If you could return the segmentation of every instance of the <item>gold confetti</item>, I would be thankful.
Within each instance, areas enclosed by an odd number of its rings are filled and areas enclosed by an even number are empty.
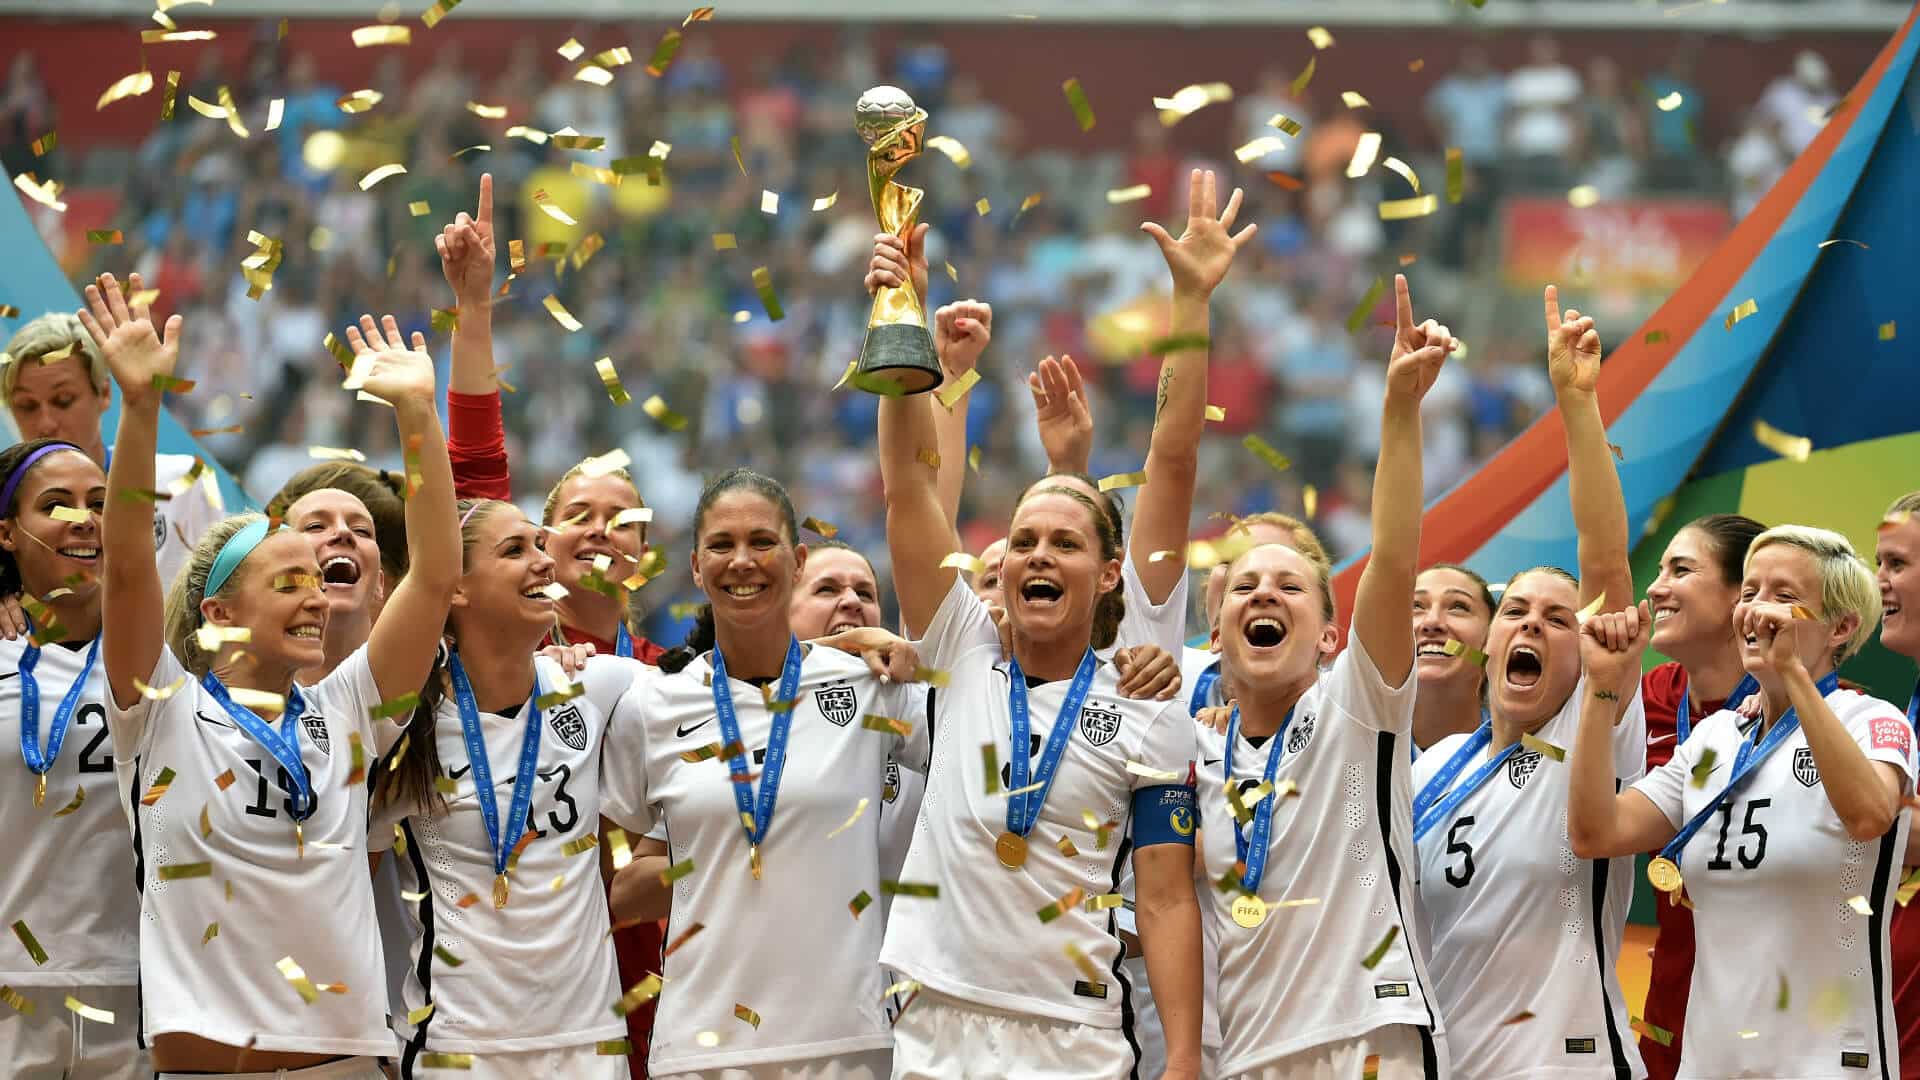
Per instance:
[[[673,60],[681,43],[682,35],[679,29],[669,29],[658,42],[645,69],[649,75],[657,78],[662,76]]]
[[[1233,92],[1230,86],[1222,81],[1208,84],[1190,84],[1181,88],[1170,98],[1153,98],[1153,105],[1159,111],[1159,118],[1163,126],[1173,126],[1194,112],[1208,105],[1232,100]]]
[[[869,798],[861,797],[854,811],[845,822],[827,834],[827,838],[831,839],[850,828],[863,814],[870,802]]]
[[[972,160],[970,152],[959,140],[947,135],[937,135],[928,139],[925,144],[927,148],[939,151],[946,156],[959,168],[966,169],[970,167]]]
[[[838,527],[829,522],[808,515],[801,523],[801,527],[817,534],[827,539],[833,539],[838,533]]]
[[[417,1025],[430,1017],[435,1010],[436,1006],[435,1002],[429,1001],[425,1005],[407,1012],[407,1020],[409,1024]]]
[[[1419,193],[1421,189],[1421,184],[1417,175],[1410,166],[1396,157],[1389,156],[1381,162],[1382,167],[1394,172],[1402,177],[1411,187],[1414,192]]]
[[[72,814],[81,808],[85,800],[85,788],[81,787],[76,789],[75,795],[63,808],[55,812],[52,816],[58,818]]]
[[[569,227],[577,225],[577,221],[568,214],[560,207],[551,201],[551,197],[543,190],[535,193],[535,201],[538,208],[554,220]]]
[[[990,201],[987,197],[983,196],[976,201],[974,205],[978,216],[985,216],[990,213],[991,207]]]
[[[884,879],[881,883],[882,895],[889,895],[922,898],[938,898],[940,890],[938,884],[903,882]]]
[[[556,296],[550,295],[542,301],[543,305],[563,328],[570,332],[578,332],[583,326],[566,308]]]
[[[1907,906],[1915,894],[1920,892],[1920,866],[1909,871],[1898,887],[1896,894],[1896,902],[1903,907]]]
[[[435,0],[434,4],[421,14],[420,18],[424,25],[430,29],[434,27],[462,1],[460,0]],[[285,33],[285,21],[283,18],[281,31],[283,38]]]
[[[106,106],[129,97],[141,96],[151,91],[154,86],[154,78],[150,71],[143,70],[122,77],[109,86],[99,98],[96,104],[96,111],[103,110]]]
[[[555,50],[565,59],[570,62],[577,60],[585,51],[585,47],[576,39],[571,37]]]
[[[1069,837],[1063,834],[1056,843],[1056,847],[1066,856],[1070,858],[1077,857],[1079,853],[1077,848]]]
[[[1863,916],[1870,916],[1874,913],[1870,903],[1863,895],[1853,895],[1846,900],[1846,904],[1856,913]]]
[[[812,204],[812,212],[821,212],[831,208],[837,203],[837,191],[828,195],[816,198]]]
[[[1379,218],[1386,221],[1403,220],[1427,216],[1437,211],[1438,201],[1434,194],[1429,193],[1411,198],[1382,201],[1378,206]]]
[[[1204,419],[1209,422],[1223,422],[1226,418],[1226,411],[1224,407],[1218,405],[1209,404],[1205,406]]]
[[[1585,209],[1594,205],[1599,201],[1598,189],[1592,185],[1578,185],[1568,191],[1567,200],[1572,207]]]
[[[177,774],[169,767],[163,767],[157,776],[148,792],[142,798],[140,803],[144,806],[153,806],[166,794],[172,780]]]
[[[1355,91],[1349,90],[1342,92],[1341,96],[1344,104],[1351,109],[1366,107],[1371,108],[1370,102],[1362,95]]]
[[[857,920],[864,911],[873,901],[871,895],[863,889],[849,902],[848,906],[853,918]]]
[[[779,302],[773,286],[770,269],[766,265],[753,268],[752,279],[759,297],[770,320],[776,322],[781,321],[784,317],[784,312]]]
[[[1737,323],[1758,312],[1757,301],[1752,297],[1737,304],[1728,314],[1725,321],[1725,328],[1729,330]]]
[[[737,241],[734,233],[716,233],[711,237],[714,251],[734,250],[737,246]]]
[[[1355,148],[1345,173],[1346,177],[1356,179],[1362,177],[1370,170],[1378,155],[1382,139],[1378,132],[1368,131],[1361,134],[1355,144]]]
[[[1150,196],[1152,191],[1151,185],[1145,184],[1138,184],[1125,188],[1111,189],[1106,192],[1106,201],[1110,204],[1117,205],[1142,200]]]
[[[1449,204],[1457,204],[1462,201],[1464,194],[1464,162],[1463,151],[1458,147],[1447,147],[1446,152],[1446,199]]]
[[[376,167],[358,181],[359,188],[363,191],[368,190],[385,179],[395,175],[405,174],[407,170],[403,164],[397,163],[390,163]]]
[[[91,516],[90,512],[83,508],[57,505],[51,508],[49,515],[55,520],[72,523],[85,523],[90,520]]]
[[[923,682],[939,689],[947,689],[950,684],[950,673],[944,670],[932,668],[923,665],[916,667],[908,682]]]
[[[1398,936],[1401,928],[1397,925],[1392,925],[1381,940],[1361,962],[1364,969],[1373,970],[1385,956]]]
[[[549,137],[546,132],[523,125],[516,125],[506,129],[503,134],[510,138],[517,137],[522,138],[537,145],[545,145]]]
[[[86,1019],[96,1022],[110,1025],[115,1023],[115,1014],[110,1011],[90,1006],[71,995],[66,995],[65,1000],[65,1007],[70,1011]]]
[[[13,177],[15,186],[35,201],[63,214],[67,208],[67,204],[58,198],[63,186],[59,182],[51,180],[42,183],[30,172]]]
[[[12,930],[34,962],[36,966],[44,966],[48,960],[48,956],[23,919],[12,923]]]
[[[1448,639],[1442,647],[1443,654],[1450,656],[1458,656],[1464,653],[1470,662],[1478,666],[1484,667],[1488,660],[1488,655],[1482,650],[1466,644],[1455,639]]]
[[[471,1070],[474,1056],[470,1053],[458,1052],[425,1052],[419,1056],[418,1061],[421,1068],[426,1069]]]
[[[1105,997],[1105,985],[1101,978],[1101,972],[1084,951],[1076,945],[1069,943],[1064,948],[1064,953],[1079,971],[1087,982],[1098,991],[1095,996]]]
[[[603,357],[595,361],[595,369],[612,403],[616,405],[624,405],[630,402],[630,396],[623,386],[610,357]],[[649,402],[656,402],[660,400],[656,397]]]
[[[1267,441],[1257,434],[1248,434],[1241,439],[1243,446],[1275,471],[1285,471],[1290,468],[1291,463],[1289,458],[1270,445]]]
[[[1063,92],[1080,128],[1083,132],[1090,131],[1095,125],[1096,120],[1094,112],[1077,78],[1068,78],[1062,84]]]
[[[1630,1029],[1643,1036],[1663,1046],[1671,1046],[1674,1038],[1673,1033],[1650,1023],[1639,1017],[1630,1017]]]
[[[1420,72],[1424,67],[1425,62],[1423,58],[1418,58],[1408,63],[1407,68],[1408,72]]]
[[[1314,75],[1318,57],[1310,57],[1308,63],[1299,76],[1296,77],[1290,85],[1291,97],[1299,98],[1311,81]]]
[[[1132,774],[1148,778],[1174,782],[1178,782],[1184,779],[1183,773],[1157,769],[1140,762],[1130,759],[1125,762],[1126,771]]]
[[[1302,493],[1303,508],[1305,516],[1310,519],[1316,516],[1317,504],[1317,488],[1312,484],[1305,484]]]
[[[757,1030],[761,1022],[761,1017],[757,1012],[743,1004],[737,1003],[734,1007],[734,1014],[736,1018],[746,1023]]]
[[[955,406],[981,378],[977,368],[970,368],[958,378],[946,384],[937,392],[936,396],[941,405],[950,412]]]
[[[1812,448],[1811,438],[1803,436],[1795,436],[1785,432],[1762,420],[1755,419],[1753,426],[1753,437],[1763,446],[1784,458],[1797,462],[1804,462],[1809,459]]]
[[[371,89],[361,89],[349,93],[336,100],[336,105],[343,113],[356,114],[367,112],[377,105],[385,97],[381,92]]]
[[[543,710],[557,706],[578,697],[586,691],[583,683],[572,683],[565,687],[536,697],[534,701],[535,707]]]
[[[1717,757],[1717,753],[1712,747],[1704,748],[1699,761],[1691,768],[1691,785],[1696,788],[1704,788],[1713,770]]]
[[[1645,344],[1651,345],[1666,342],[1669,338],[1668,332],[1664,330],[1652,330],[1645,334],[1643,340]]]
[[[1350,313],[1346,321],[1346,327],[1349,333],[1358,332],[1366,322],[1369,315],[1385,292],[1386,284],[1383,277],[1377,276],[1363,298]]]
[[[1683,95],[1680,91],[1676,90],[1657,99],[1655,103],[1659,111],[1670,112],[1678,108],[1684,101]]]
[[[1563,748],[1527,732],[1522,736],[1521,743],[1524,748],[1538,752],[1556,761],[1564,762],[1568,752]]]
[[[1336,42],[1333,36],[1324,26],[1315,26],[1307,29],[1306,34],[1317,50],[1323,50],[1332,46]]]
[[[1879,341],[1890,341],[1895,340],[1896,334],[1896,321],[1889,321],[1878,325],[1877,329]]]
[[[1277,136],[1261,136],[1250,141],[1237,148],[1234,152],[1236,159],[1242,163],[1247,163],[1279,150],[1285,146],[1285,141]]]
[[[1084,890],[1078,887],[1072,887],[1062,896],[1039,909],[1036,913],[1041,923],[1046,924],[1053,921],[1066,911],[1078,906],[1085,897]]]
[[[1535,1018],[1535,1014],[1529,1010],[1523,1010],[1502,1022],[1501,1026],[1509,1026],[1525,1022]]]
[[[165,881],[183,880],[195,878],[210,877],[212,873],[211,862],[200,862],[178,863],[158,866],[157,873],[160,880]]]
[[[670,865],[658,875],[663,886],[670,886],[675,882],[691,874],[695,868],[695,861],[690,858],[681,862]]]
[[[376,25],[355,28],[350,35],[356,48],[362,48],[391,45],[408,45],[411,41],[411,28],[401,25]]]
[[[676,432],[685,430],[688,425],[687,418],[670,409],[659,395],[652,395],[642,405],[643,412],[667,429]]]
[[[1025,197],[1022,202],[1016,213],[1016,218],[1041,203],[1045,197],[1040,193],[1032,193]]]

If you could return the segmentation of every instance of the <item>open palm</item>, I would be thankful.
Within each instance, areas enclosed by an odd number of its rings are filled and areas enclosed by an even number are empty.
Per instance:
[[[1548,333],[1549,354],[1548,358],[1549,374],[1555,389],[1591,393],[1596,389],[1601,363],[1601,341],[1592,317],[1582,315],[1575,309],[1568,309],[1564,314],[1560,311],[1556,286],[1548,285],[1545,290],[1544,310]]]
[[[423,335],[415,331],[410,349],[393,316],[385,316],[378,327],[370,315],[362,315],[359,327],[348,326],[346,336],[356,358],[353,375],[356,385],[390,403],[409,400],[433,403],[435,399],[434,366]]]
[[[176,313],[166,321],[163,334],[156,331],[147,304],[129,304],[113,274],[104,274],[85,290],[87,305],[77,315],[99,350],[124,397],[134,401],[145,400],[163,391],[154,385],[155,378],[172,377],[178,362],[183,318]],[[129,290],[137,296],[143,289],[142,277],[136,272],[129,277]]]
[[[1216,176],[1212,171],[1195,169],[1191,175],[1189,189],[1189,216],[1185,230],[1176,241],[1156,222],[1143,222],[1140,228],[1151,235],[1159,245],[1171,271],[1177,291],[1195,295],[1207,295],[1224,280],[1236,253],[1257,231],[1258,225],[1251,223],[1234,235],[1230,231],[1237,218],[1243,193],[1236,187],[1222,211],[1219,205]]]

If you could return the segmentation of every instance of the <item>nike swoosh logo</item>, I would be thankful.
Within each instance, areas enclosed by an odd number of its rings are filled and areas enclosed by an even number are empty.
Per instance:
[[[465,776],[471,769],[471,763],[468,766],[450,769],[448,773],[449,779],[457,781]]]
[[[12,671],[10,672],[0,673],[0,681],[3,681],[9,678],[15,677],[18,673],[17,671]]]
[[[676,737],[685,737],[713,720],[713,716],[708,716],[697,723],[686,727],[676,727]]]
[[[1675,738],[1677,733],[1670,732],[1668,733],[1648,738],[1647,743],[1651,745],[1671,740]]]
[[[1223,759],[1203,759],[1203,764],[1209,767],[1220,764]]]
[[[237,726],[230,722],[215,719],[202,712],[196,711],[196,715],[197,719],[212,726],[228,728],[237,730]]]

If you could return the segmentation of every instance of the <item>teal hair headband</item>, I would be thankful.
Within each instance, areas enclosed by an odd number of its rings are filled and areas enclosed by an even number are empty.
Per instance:
[[[271,532],[268,519],[262,517],[247,524],[226,540],[217,554],[207,578],[203,596],[215,596],[244,560]]]

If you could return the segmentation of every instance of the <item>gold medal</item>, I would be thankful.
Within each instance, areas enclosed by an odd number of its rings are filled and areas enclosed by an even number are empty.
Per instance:
[[[1023,866],[1028,854],[1028,844],[1026,839],[1010,831],[1000,833],[995,845],[996,855],[1002,865],[1011,870]]]
[[[296,842],[296,850],[298,858],[304,858],[304,837],[302,824],[296,820],[294,827]]]
[[[1256,895],[1242,895],[1235,898],[1231,905],[1231,915],[1236,924],[1244,928],[1251,929],[1256,928],[1262,924],[1268,913],[1268,908],[1265,902]]]
[[[1678,892],[1682,885],[1682,875],[1677,865],[1672,861],[1664,857],[1656,857],[1648,863],[1647,874],[1649,882],[1659,891],[1670,894]]]
[[[36,784],[33,799],[35,808],[42,808],[45,802],[47,787],[47,780],[44,772],[36,775]]]
[[[509,896],[509,888],[507,875],[503,873],[497,875],[494,881],[492,893],[493,903],[496,909],[504,909],[508,902]]]
[[[754,880],[762,880],[762,866],[758,846],[755,844],[750,846],[750,870]]]

